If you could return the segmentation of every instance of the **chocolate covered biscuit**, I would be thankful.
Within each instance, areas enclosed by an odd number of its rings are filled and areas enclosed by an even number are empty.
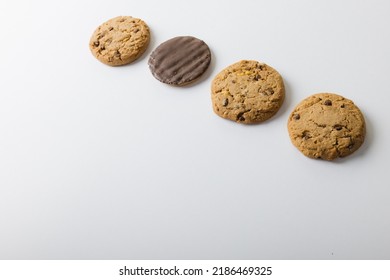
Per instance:
[[[158,46],[151,54],[149,60],[149,67],[154,77],[158,80],[164,83],[177,86],[182,86],[191,83],[201,76],[208,69],[211,59],[211,53],[209,48],[205,42],[194,37],[188,36],[181,36],[170,39]]]

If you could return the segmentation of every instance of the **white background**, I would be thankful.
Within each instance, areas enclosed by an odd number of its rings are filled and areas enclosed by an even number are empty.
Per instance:
[[[308,1],[146,1],[16,1],[0,0],[0,258],[5,259],[373,259],[390,258],[390,181],[389,177],[390,109],[389,75],[390,55],[390,1]],[[291,144],[286,127],[288,115],[300,100],[317,92],[335,92],[353,100],[365,114],[367,125],[366,142],[356,153],[344,159],[330,162],[306,158]],[[265,62],[279,71],[286,84],[286,100],[277,115],[263,124],[247,126],[224,120],[211,112],[210,85],[214,76],[225,67],[241,59],[253,59]],[[162,42],[178,35],[192,35],[204,40],[212,50],[213,59],[210,68],[198,83],[184,88],[171,87],[158,82],[150,73],[147,63],[150,52]],[[144,19],[151,28],[152,36],[150,47],[138,61],[128,66],[113,68],[102,64],[93,57],[88,48],[89,37],[99,24],[117,15],[129,15]]]

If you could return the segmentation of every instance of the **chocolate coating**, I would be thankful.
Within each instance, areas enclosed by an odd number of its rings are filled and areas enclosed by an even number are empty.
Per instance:
[[[154,50],[150,56],[148,64],[153,75],[157,80],[170,85],[182,86],[192,82],[201,76],[207,69],[210,64],[211,58],[211,53],[209,48],[205,42],[194,37],[188,36],[179,36],[171,39],[161,44]]]

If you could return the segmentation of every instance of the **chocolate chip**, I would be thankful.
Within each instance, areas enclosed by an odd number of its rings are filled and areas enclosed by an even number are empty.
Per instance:
[[[337,129],[335,130],[339,131],[343,128],[342,125],[338,124],[336,124],[335,126],[334,124],[334,129]]]
[[[261,70],[265,69],[264,68],[264,65],[258,65],[258,67],[257,68]]]
[[[343,104],[339,107],[344,108],[345,108],[345,104]]]
[[[272,88],[268,88],[268,89],[262,91],[262,90],[260,87],[259,90],[258,90],[260,94],[267,96],[269,96],[273,94],[274,94],[274,90]]]
[[[230,81],[234,84],[236,83],[236,80],[234,80]]]
[[[294,114],[293,117],[294,120],[299,120],[300,118],[300,114]]]
[[[226,97],[222,102],[222,106],[226,107],[228,104],[228,100]]]
[[[274,94],[274,90],[271,88],[269,88],[265,90],[264,93],[266,96],[270,96],[270,95]]]
[[[245,121],[245,117],[243,116],[244,112],[240,112],[237,116],[236,119],[240,121]]]
[[[109,27],[109,31],[112,31],[114,28],[113,27]]]
[[[310,132],[305,130],[302,134],[302,139],[303,137],[306,141],[307,140],[311,138]]]
[[[328,99],[329,100],[325,100],[324,103],[324,105],[329,106],[333,105],[332,104],[332,101]]]
[[[261,76],[257,74],[256,76],[255,74],[254,80],[257,81],[261,79]]]
[[[93,43],[95,47],[98,47],[100,43],[98,42],[100,41],[96,41]]]

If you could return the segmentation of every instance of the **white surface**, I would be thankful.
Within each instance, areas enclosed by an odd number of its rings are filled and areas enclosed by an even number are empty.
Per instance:
[[[390,1],[256,1],[16,1],[0,0],[1,56],[0,73],[0,259],[27,259],[168,259],[265,259],[367,259],[390,258],[390,215],[389,144],[390,96],[388,87],[390,58]],[[290,142],[286,126],[289,113],[300,100],[316,92],[335,92],[353,100],[363,110],[367,123],[367,138],[360,150],[346,159],[330,162],[307,159]],[[245,126],[219,118],[212,112],[209,89],[213,76],[225,67],[241,59],[254,59],[266,62],[282,73],[286,86],[286,100],[279,113],[265,124]],[[212,66],[199,83],[185,88],[170,87],[155,80],[147,67],[148,55],[160,43],[177,35],[191,35],[203,39],[210,46],[213,56]],[[88,48],[88,41],[95,28],[104,21],[117,15],[130,15],[144,19],[153,31],[151,45],[144,56],[132,65],[114,68],[103,65],[92,56]]]

